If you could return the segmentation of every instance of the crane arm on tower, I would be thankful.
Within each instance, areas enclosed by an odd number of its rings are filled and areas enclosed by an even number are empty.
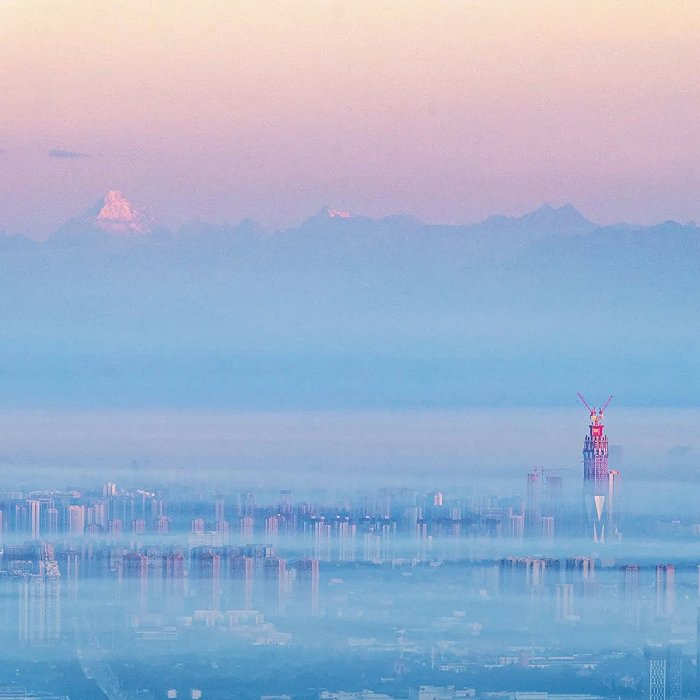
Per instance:
[[[592,416],[595,412],[594,409],[587,403],[585,399],[580,392],[576,392],[579,398],[583,404],[589,411]]]
[[[605,411],[612,400],[613,399],[613,395],[610,395],[609,397],[603,406],[600,410],[601,415]]]

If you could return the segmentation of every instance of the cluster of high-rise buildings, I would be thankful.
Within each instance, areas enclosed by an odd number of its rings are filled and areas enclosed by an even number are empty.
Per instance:
[[[438,491],[423,493],[403,488],[331,497],[316,491],[298,500],[286,489],[273,496],[258,491],[200,493],[192,490],[124,488],[111,481],[96,489],[10,493],[0,496],[0,612],[22,645],[50,644],[65,638],[66,609],[73,617],[96,582],[140,639],[168,639],[180,629],[230,630],[257,644],[289,644],[292,636],[281,628],[287,619],[356,619],[381,591],[398,590],[432,571],[431,580],[455,586],[451,573],[458,567],[461,596],[478,601],[484,619],[470,622],[474,631],[507,613],[556,639],[563,639],[573,627],[591,635],[603,628],[641,645],[650,639],[691,640],[685,621],[700,601],[700,558],[627,552],[622,546],[619,501],[620,471],[609,467],[609,452],[603,422],[606,405],[596,410],[588,406],[591,420],[584,440],[582,493],[573,487],[566,494],[562,474],[535,467],[527,473],[522,494],[460,496]],[[645,659],[649,697],[657,699],[679,697],[687,651],[679,644],[648,645]],[[425,616],[421,633],[435,668],[458,668],[466,663],[445,653],[444,619]],[[418,602],[424,591],[420,587],[409,590]]]
[[[227,499],[222,495],[212,495],[208,504],[199,499],[189,505],[165,490],[124,489],[109,481],[100,491],[37,491],[26,494],[6,494],[0,502],[0,533],[34,539],[63,537],[104,536],[117,540],[149,535],[189,534],[190,544],[222,546],[233,542],[274,541],[280,537],[299,534],[316,539],[315,556],[329,559],[333,550],[341,560],[355,558],[361,543],[362,557],[379,561],[393,558],[392,542],[399,534],[417,539],[418,558],[427,556],[432,538],[495,537],[521,542],[526,538],[552,543],[556,536],[584,536],[596,543],[622,538],[618,504],[621,471],[608,468],[608,439],[604,432],[603,418],[607,403],[598,410],[587,405],[591,418],[583,449],[583,508],[565,498],[562,475],[536,467],[526,474],[525,493],[520,497],[448,497],[440,491],[422,495],[408,489],[385,490],[374,496],[344,497],[330,503],[319,496],[293,504],[291,491],[281,490],[277,504],[257,504],[254,493],[241,493]]]

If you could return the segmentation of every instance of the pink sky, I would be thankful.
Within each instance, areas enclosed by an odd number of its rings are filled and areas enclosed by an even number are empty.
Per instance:
[[[542,204],[572,202],[591,218],[607,224],[622,219],[648,223],[669,218],[700,220],[700,51],[700,3],[696,1],[590,0],[417,0],[151,1],[3,0],[0,13],[0,229],[43,236],[67,218],[87,209],[106,189],[120,189],[170,227],[192,217],[234,221],[250,216],[271,227],[295,224],[325,204],[369,215],[409,212],[429,221],[469,222],[493,213],[518,214]],[[83,158],[49,157],[50,150],[88,154]]]

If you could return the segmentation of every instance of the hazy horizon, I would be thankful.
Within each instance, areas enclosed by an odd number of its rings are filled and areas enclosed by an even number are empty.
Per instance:
[[[473,489],[485,488],[495,479],[498,484],[510,484],[518,493],[525,473],[535,467],[566,475],[577,483],[581,464],[580,446],[589,419],[586,409],[572,401],[568,408],[490,408],[463,410],[308,410],[304,411],[218,410],[104,410],[1,410],[2,440],[0,463],[4,469],[22,469],[22,479],[63,488],[70,483],[99,483],[111,479],[142,485],[187,482],[192,473],[205,474],[211,484],[237,483],[240,488],[305,487],[365,489],[400,485],[422,488],[453,488],[467,480]],[[700,418],[700,409],[623,408],[612,405],[607,412],[606,431],[614,448],[610,463],[634,481],[685,481],[693,478],[700,442],[696,427]],[[524,446],[538,446],[536,451],[524,450]]]

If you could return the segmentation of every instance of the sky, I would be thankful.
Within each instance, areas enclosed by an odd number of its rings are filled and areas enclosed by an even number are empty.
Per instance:
[[[326,204],[373,216],[407,212],[432,222],[469,222],[494,213],[519,214],[543,204],[571,202],[597,223],[700,219],[700,91],[697,37],[700,30],[700,2],[689,1],[585,0],[386,1],[382,0],[327,1],[131,0],[86,3],[75,0],[1,0],[0,11],[0,230],[44,237],[65,220],[86,210],[108,189],[120,189],[169,228],[194,218],[234,222],[249,216],[272,228],[294,225]]]

